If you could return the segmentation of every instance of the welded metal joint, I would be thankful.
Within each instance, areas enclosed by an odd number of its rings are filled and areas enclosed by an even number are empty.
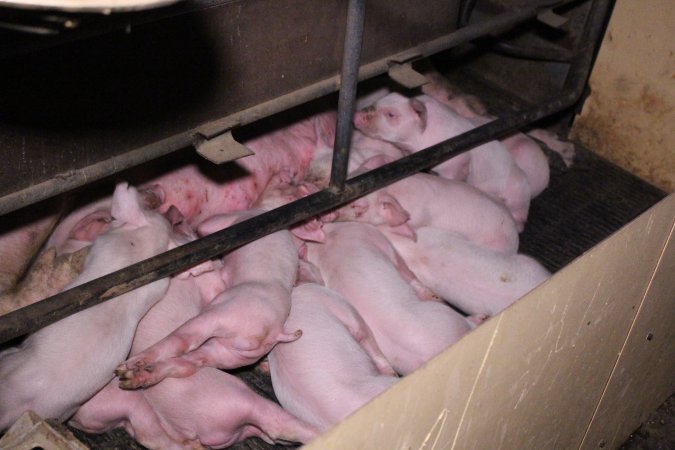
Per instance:
[[[200,134],[194,136],[193,144],[198,154],[215,164],[220,164],[254,154],[248,147],[236,141],[230,130],[224,133],[209,139]]]
[[[543,23],[552,28],[559,29],[567,23],[569,19],[556,13],[551,9],[547,9],[537,14],[537,20]]]
[[[390,78],[400,85],[409,89],[414,89],[428,83],[430,81],[422,74],[413,69],[411,62],[400,63],[398,62],[392,62],[387,73]]]

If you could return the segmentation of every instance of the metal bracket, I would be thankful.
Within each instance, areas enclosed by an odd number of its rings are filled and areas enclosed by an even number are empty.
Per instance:
[[[559,29],[569,21],[569,19],[560,15],[555,13],[552,9],[547,9],[537,14],[537,20],[547,25],[552,28]]]
[[[254,154],[248,147],[236,141],[232,135],[231,130],[209,139],[200,134],[197,135],[194,144],[196,151],[204,158],[216,164],[220,164]]]
[[[396,62],[391,62],[388,72],[388,76],[400,85],[410,89],[417,88],[429,82],[429,80],[422,74],[413,69],[411,62],[402,63]]]
[[[65,435],[58,432],[49,424],[32,411],[26,411],[9,429],[5,435],[0,438],[0,448],[7,450],[30,450],[38,448],[46,450],[88,450],[88,447],[83,444],[73,436],[67,429]]]

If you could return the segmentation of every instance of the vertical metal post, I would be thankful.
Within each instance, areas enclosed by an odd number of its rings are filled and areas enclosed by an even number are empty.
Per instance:
[[[336,130],[329,189],[334,192],[341,192],[344,188],[347,172],[349,156],[349,150],[352,132],[352,117],[353,117],[361,49],[362,45],[365,13],[365,0],[349,0],[346,25],[346,31],[342,67],[341,71]]]

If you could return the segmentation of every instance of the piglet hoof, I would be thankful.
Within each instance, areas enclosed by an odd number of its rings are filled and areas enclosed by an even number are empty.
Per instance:
[[[481,324],[485,321],[490,318],[490,316],[486,314],[477,314],[469,316],[468,315],[467,319],[472,325],[477,326]]]
[[[425,286],[420,282],[416,280],[414,280],[410,283],[419,298],[424,301],[428,301],[443,302],[443,299],[430,289]]]
[[[152,378],[152,373],[154,370],[154,366],[150,364],[147,364],[142,361],[138,361],[130,368],[127,364],[122,364],[115,369],[114,373],[119,379],[119,386],[121,389],[130,390],[144,388],[157,383]]]

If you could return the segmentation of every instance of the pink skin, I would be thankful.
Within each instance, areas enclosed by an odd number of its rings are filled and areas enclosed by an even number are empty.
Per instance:
[[[480,246],[504,253],[516,253],[519,243],[518,231],[515,222],[505,207],[477,189],[465,183],[423,173],[418,173],[383,188],[357,200],[338,210],[339,220],[351,220],[370,223],[374,225],[388,225],[394,233],[414,239],[414,231],[422,227],[431,226],[451,231]],[[366,171],[388,162],[387,158],[375,157],[365,162],[359,170]],[[401,227],[391,211],[399,208],[408,215],[409,219],[403,225],[413,231]],[[397,202],[389,205],[383,202],[388,198],[393,198]]]
[[[486,108],[477,97],[462,93],[437,71],[424,72],[429,82],[421,87],[422,92],[447,105],[461,115],[467,118],[490,118]],[[521,149],[518,142],[507,142],[512,138],[508,138],[502,141],[519,165],[526,173],[531,182],[531,176],[544,178],[544,168],[541,162],[542,158],[540,154],[541,150],[537,144],[530,139],[526,145],[531,149]],[[561,141],[553,132],[542,129],[532,129],[526,134],[544,143],[552,150],[559,153],[568,168],[573,164],[575,153],[574,145],[570,142]],[[528,171],[528,165],[532,169],[537,168],[540,172]],[[532,186],[533,191],[537,191],[536,182]],[[513,137],[522,136],[522,133],[516,133]],[[533,150],[535,145],[539,151]],[[526,158],[532,160],[526,163]]]
[[[368,136],[390,142],[407,151],[418,151],[475,128],[474,124],[445,105],[426,95],[408,98],[396,93],[392,93],[377,101],[373,106],[357,112],[354,117],[354,125]],[[433,167],[439,175],[450,179],[463,180],[500,201],[504,202],[518,225],[519,230],[523,229],[529,207],[530,195],[530,188],[524,173],[516,164],[506,148],[497,141],[491,141]]]
[[[410,373],[468,332],[473,327],[466,319],[445,305],[439,303],[421,301],[397,268],[400,263],[392,246],[376,228],[370,225],[350,222],[324,224],[327,241],[323,244],[308,243],[308,260],[319,268],[327,286],[341,294],[359,313],[370,327],[382,351],[397,372],[404,375]]]
[[[348,172],[352,173],[355,170],[365,161],[373,156],[384,155],[394,160],[405,156],[406,152],[392,144],[379,139],[374,139],[354,129],[352,136],[348,166]],[[323,187],[328,186],[330,179],[333,155],[334,136],[329,138],[317,131],[319,138],[317,147],[314,153],[314,156],[305,176],[306,180]]]
[[[14,422],[24,410],[31,409],[44,418],[68,419],[76,409],[110,381],[112,372],[118,362],[128,354],[137,324],[150,307],[162,297],[168,288],[168,278],[138,288],[120,296],[67,317],[32,334],[19,347],[6,350],[0,357],[0,399],[0,431]],[[170,225],[162,216],[141,206],[135,189],[121,182],[115,190],[112,202],[112,214],[115,218],[109,230],[97,238],[91,247],[82,272],[66,289],[86,282],[153,256],[168,249],[170,237]]]
[[[298,250],[290,232],[283,230],[271,234],[235,250],[224,257],[221,275],[229,288],[220,294],[194,318],[190,319],[161,341],[118,366],[115,372],[120,378],[120,387],[127,389],[150,386],[167,377],[188,377],[201,367],[234,368],[252,364],[268,353],[276,343],[293,341],[301,336],[301,330],[284,331],[284,323],[290,310],[290,294],[297,277],[298,263]],[[261,210],[250,210],[245,212],[216,216],[203,223],[198,230],[200,235],[209,234],[224,228],[239,220],[258,214]]]
[[[513,158],[516,163],[526,175],[531,192],[531,198],[537,197],[548,185],[550,172],[548,159],[536,142],[528,136],[522,133],[516,133],[501,141]],[[494,119],[488,115],[487,110],[480,100],[475,96],[463,94],[453,86],[437,71],[425,74],[431,82],[421,87],[422,92],[445,104],[461,115],[473,121],[476,126],[484,124]],[[543,130],[532,130],[536,134]]]
[[[312,183],[307,181],[294,182],[289,178],[287,170],[282,170],[279,175],[275,175],[255,203],[253,207],[268,211],[301,198],[316,192],[320,189]],[[291,227],[289,231],[302,240],[308,240],[318,242],[322,242],[324,238],[322,227],[322,223],[334,220],[336,216],[332,213],[328,213],[320,216],[306,220]]]
[[[181,442],[178,436],[171,436],[162,425],[157,415],[150,405],[141,391],[127,391],[119,388],[114,379],[78,409],[76,414],[69,421],[70,425],[85,432],[96,434],[104,433],[116,428],[123,428],[137,441],[145,447],[153,449],[183,450],[187,448],[204,448],[196,442],[192,446],[187,442]]]
[[[430,227],[418,229],[416,243],[384,230],[385,234],[418,278],[447,301],[468,314],[493,316],[498,313],[550,277],[550,273],[533,258],[520,254],[503,254],[472,244],[456,234],[448,231]]]
[[[275,394],[282,406],[291,413],[323,431],[340,421],[398,381],[397,376],[380,350],[369,327],[354,309],[340,295],[328,288],[308,282],[293,289],[291,311],[287,325],[303,329],[303,337],[291,343],[277,345],[269,355],[268,359]]]
[[[319,114],[242,143],[255,153],[228,164],[224,171],[218,168],[207,167],[212,173],[205,173],[196,164],[187,165],[163,174],[145,182],[144,186],[149,187],[158,186],[164,191],[165,197],[159,211],[164,212],[172,205],[179,209],[189,224],[195,226],[208,218],[218,214],[244,210],[250,208],[273,176],[283,170],[289,170],[294,181],[301,179],[308,167],[313,156],[317,143],[315,124],[327,121],[324,114]],[[222,174],[231,168],[238,168],[243,172],[234,176],[227,176]]]
[[[553,133],[547,130],[541,129],[533,129],[527,133],[529,136],[542,142],[550,149],[559,154],[568,168],[573,165],[576,152],[574,144],[571,142],[564,141],[559,138]]]
[[[253,435],[269,442],[307,442],[318,435],[318,431],[313,427],[299,420],[283,410],[276,404],[257,395],[241,381],[225,372],[210,368],[204,368],[187,378],[167,378],[160,383],[142,391],[131,391],[142,395],[155,412],[162,426],[180,441],[185,441],[215,448],[226,447]],[[173,278],[167,295],[145,316],[139,325],[132,349],[132,354],[159,341],[182,323],[198,315],[210,301],[210,295],[204,296],[203,292],[212,292],[220,288],[215,272],[211,272],[183,280]]]
[[[50,235],[45,246],[47,248],[54,247],[57,254],[72,253],[90,244],[101,234],[108,230],[113,219],[111,212],[112,202],[112,195],[107,195],[94,201],[86,200],[68,212],[58,223]],[[147,189],[137,189],[139,203],[146,209],[153,210],[158,208],[162,201],[164,193],[161,189]]]
[[[532,199],[539,194],[549,185],[550,171],[548,159],[539,146],[533,139],[522,133],[518,133],[506,138],[501,141],[513,158],[516,163],[526,175],[531,192],[530,193]]]

